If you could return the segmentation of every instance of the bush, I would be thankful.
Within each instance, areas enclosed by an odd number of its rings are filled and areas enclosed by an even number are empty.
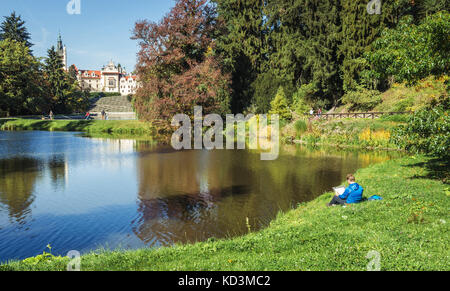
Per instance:
[[[271,105],[271,109],[269,113],[272,114],[278,114],[281,120],[290,120],[292,119],[292,115],[289,108],[287,99],[282,86],[280,86],[276,95],[274,99],[272,100]]]
[[[308,113],[312,106],[308,105],[314,98],[314,94],[317,93],[317,89],[313,83],[303,85],[299,88],[297,90],[293,95],[292,100],[293,98],[293,109],[297,114],[302,115],[306,113]]]
[[[414,153],[423,153],[441,158],[450,158],[450,118],[449,114],[450,102],[448,98],[443,98],[439,104],[433,104],[417,112],[409,118],[407,124],[396,129],[393,134],[393,142],[400,147]]]
[[[410,116],[406,114],[398,114],[394,115],[383,115],[380,119],[383,121],[389,121],[393,122],[404,123],[408,122]]]
[[[381,93],[376,90],[370,90],[359,86],[357,91],[350,91],[345,94],[342,98],[342,102],[346,105],[348,105],[351,111],[369,111],[373,109],[382,102]]]
[[[271,106],[271,101],[276,93],[278,88],[283,87],[286,96],[291,96],[294,90],[292,85],[285,81],[281,79],[272,72],[266,72],[258,75],[258,76],[251,86],[253,91],[254,91],[254,95],[252,100],[252,104],[256,107],[256,113],[261,114],[266,113],[270,110]]]
[[[415,101],[413,97],[409,97],[401,100],[395,104],[394,105],[392,108],[392,112],[403,112],[410,111],[414,105],[414,101]]]

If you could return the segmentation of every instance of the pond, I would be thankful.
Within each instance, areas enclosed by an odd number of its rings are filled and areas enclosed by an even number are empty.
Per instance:
[[[282,146],[279,159],[272,161],[260,161],[260,153],[245,150],[185,151],[174,151],[169,147],[143,141],[101,138],[87,138],[75,133],[29,131],[31,132],[0,132],[0,262],[15,259],[22,259],[42,253],[49,243],[52,247],[52,254],[65,256],[69,250],[77,250],[83,253],[101,248],[112,249],[128,249],[167,246],[177,243],[186,243],[206,240],[211,237],[224,238],[240,235],[266,227],[280,211],[285,211],[311,200],[341,183],[347,174],[373,163],[384,161],[398,155],[394,152],[364,152],[338,151],[327,149],[308,149],[298,146]]]

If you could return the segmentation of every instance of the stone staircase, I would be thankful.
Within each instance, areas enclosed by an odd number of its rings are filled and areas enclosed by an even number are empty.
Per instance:
[[[109,118],[107,119],[136,119],[136,117],[132,105],[130,101],[128,101],[127,96],[114,96],[112,97],[103,97],[98,99],[93,102],[89,110],[93,116],[97,119],[101,119],[101,112],[104,110],[107,114]]]

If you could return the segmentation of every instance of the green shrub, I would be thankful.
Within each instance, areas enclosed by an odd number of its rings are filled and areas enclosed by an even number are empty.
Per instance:
[[[314,84],[310,83],[311,84],[307,84],[303,85],[299,88],[297,90],[293,95],[292,100],[293,98],[293,109],[297,114],[302,115],[306,113],[308,113],[311,108],[312,107],[308,104],[314,99],[314,94],[316,94],[317,90]]]
[[[380,119],[383,121],[389,121],[393,122],[404,123],[408,122],[410,116],[406,114],[402,114],[390,115],[386,114],[388,115],[383,115]]]
[[[410,111],[414,105],[414,99],[413,97],[409,97],[405,99],[403,99],[398,102],[393,106],[391,111],[394,112],[403,112]]]
[[[376,107],[376,106],[382,102],[381,93],[376,90],[370,90],[359,86],[356,91],[350,91],[345,94],[342,98],[342,102],[349,107],[350,111],[369,111]]]
[[[272,100],[271,105],[271,109],[269,113],[272,114],[278,114],[281,120],[290,120],[292,119],[292,115],[289,108],[287,99],[282,86],[280,86],[276,95],[274,99]]]
[[[417,112],[409,118],[407,124],[396,129],[393,134],[393,142],[400,147],[415,153],[423,153],[442,158],[450,158],[450,118],[449,114],[450,102],[448,98],[444,98],[440,104],[433,104]]]

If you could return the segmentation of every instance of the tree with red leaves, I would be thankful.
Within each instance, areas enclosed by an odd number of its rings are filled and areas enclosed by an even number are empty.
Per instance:
[[[220,62],[214,51],[214,33],[218,28],[215,9],[207,0],[177,0],[175,7],[158,23],[150,22],[145,20],[136,23],[132,39],[139,40],[140,50],[138,54],[137,72],[142,86],[137,92],[135,99],[135,107],[140,118],[149,121],[156,121],[168,126],[173,116],[179,113],[193,115],[193,109],[195,105],[203,106],[204,113],[214,113],[223,114],[229,110],[229,89],[230,77],[222,72]]]

